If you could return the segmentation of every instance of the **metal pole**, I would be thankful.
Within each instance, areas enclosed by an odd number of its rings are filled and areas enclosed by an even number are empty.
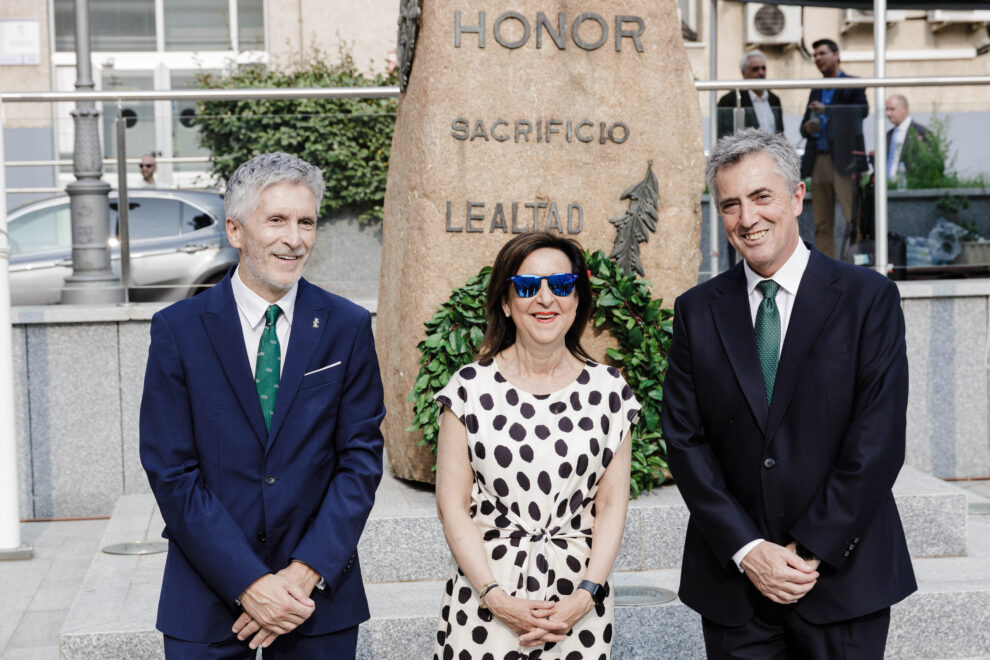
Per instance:
[[[109,244],[109,215],[108,194],[111,187],[102,180],[102,157],[98,123],[100,114],[92,101],[77,102],[72,113],[75,133],[73,163],[74,175],[77,180],[68,184],[66,189],[70,199],[73,274],[67,277],[61,299],[63,303],[113,303],[121,301],[120,280],[112,273]],[[76,90],[86,92],[94,88],[91,72],[91,62],[88,0],[75,0]]]
[[[886,162],[887,149],[885,112],[880,110],[885,107],[885,86],[877,86],[874,90],[876,108],[875,117],[875,153],[874,158],[875,192],[874,206],[875,220],[875,249],[874,268],[883,275],[889,275],[887,198],[888,192]],[[885,78],[886,50],[886,0],[874,0],[874,41],[875,57],[874,78]]]
[[[10,241],[7,230],[5,166],[3,159],[3,130],[0,124],[0,560],[15,559],[29,559],[34,554],[31,546],[21,541],[20,532],[18,471],[19,464],[14,419],[15,408],[14,401],[11,313],[9,282]],[[2,103],[0,103],[0,117],[2,117]]]
[[[129,207],[127,181],[126,138],[126,121],[122,115],[123,107],[122,103],[118,103],[116,122],[116,157],[118,180],[118,229],[120,264],[120,272],[124,305],[129,304],[129,290],[131,283],[129,240]]]
[[[719,221],[715,203],[709,190],[709,245],[710,277],[714,278],[719,272],[719,244],[720,234]],[[710,51],[709,76],[712,81],[718,80],[717,69],[717,20],[718,0],[710,0],[709,53]],[[710,149],[714,148],[717,138],[717,93],[712,90],[709,101],[709,121]]]

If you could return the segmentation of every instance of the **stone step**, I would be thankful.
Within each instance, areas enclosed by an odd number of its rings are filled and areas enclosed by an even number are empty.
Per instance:
[[[935,536],[926,547],[932,550],[947,549],[946,537],[969,551],[967,556],[914,558],[920,590],[893,608],[886,658],[973,658],[990,656],[990,631],[986,613],[990,611],[990,515],[974,515],[962,524],[928,528]],[[378,659],[431,657],[444,581],[367,584],[373,619],[362,626],[359,641],[359,657]],[[613,657],[619,660],[698,659],[705,658],[699,617],[678,600],[659,605],[617,607]],[[954,488],[936,480],[937,485],[903,474],[897,490],[910,487],[914,495],[897,494],[902,513],[907,520],[924,518],[922,503],[929,506],[940,497],[954,497]],[[679,580],[677,568],[643,571],[617,570],[613,576],[616,587],[657,587],[676,591]],[[942,533],[946,529],[961,529],[962,537]]]
[[[366,582],[386,582],[440,579],[446,575],[449,553],[436,513],[435,499],[429,487],[404,481],[386,474],[379,488],[375,504],[359,546],[363,574]],[[913,557],[955,556],[965,554],[967,507],[966,493],[961,489],[906,466],[901,472],[895,485],[894,492]],[[630,501],[622,544],[615,566],[616,570],[640,571],[676,568],[680,563],[688,512],[676,487],[667,485]]]
[[[966,498],[955,487],[906,469],[895,490],[910,537],[927,531],[929,537],[912,541],[912,550],[961,556],[914,559],[921,590],[894,609],[888,658],[961,658],[990,654],[990,626],[986,625],[986,612],[990,611],[990,516],[965,515]],[[401,577],[405,569],[432,562],[430,570],[445,578],[449,554],[437,527],[431,491],[386,479],[369,526],[377,541],[366,532],[361,551],[373,618],[361,627],[358,657],[381,660],[430,657],[443,581],[439,579],[381,579],[388,569]],[[163,658],[161,636],[154,628],[165,555],[126,556],[97,553],[61,630],[62,657],[69,660],[99,657],[104,659]],[[703,658],[699,618],[678,601],[661,605],[618,608],[614,658]],[[659,562],[649,543],[670,545],[667,557],[679,558],[684,510],[675,489],[669,487],[632,503],[624,548],[626,562]],[[151,495],[131,495],[120,498],[99,547],[115,543],[159,540],[163,521]],[[630,571],[627,566],[619,565],[614,577],[616,586],[652,586],[675,590],[679,579],[676,567]],[[435,530],[433,557],[415,557],[426,546],[415,539]],[[681,515],[681,530],[673,527]],[[955,518],[961,505],[962,521]],[[394,537],[380,536],[391,529]]]

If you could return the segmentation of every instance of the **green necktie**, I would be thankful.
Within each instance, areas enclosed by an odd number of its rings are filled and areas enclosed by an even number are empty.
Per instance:
[[[771,401],[778,363],[781,340],[781,322],[778,308],[775,302],[775,297],[779,289],[779,284],[771,280],[763,280],[756,285],[764,297],[760,304],[757,312],[755,324],[755,334],[765,387],[768,406]]]
[[[265,327],[258,346],[255,377],[257,389],[267,431],[270,430],[277,395],[279,386],[281,353],[276,330],[276,323],[281,311],[278,305],[270,305],[266,311],[265,318]]]

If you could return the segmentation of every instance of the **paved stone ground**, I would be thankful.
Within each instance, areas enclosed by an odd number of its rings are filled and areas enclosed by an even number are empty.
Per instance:
[[[59,660],[59,631],[82,583],[107,524],[108,520],[78,521],[22,523],[21,528],[22,540],[32,544],[34,551],[33,559],[0,562],[0,657],[4,660]]]

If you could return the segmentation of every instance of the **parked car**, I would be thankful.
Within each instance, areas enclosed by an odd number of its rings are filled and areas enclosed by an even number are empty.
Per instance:
[[[221,280],[230,267],[238,262],[238,252],[227,241],[222,194],[211,191],[157,189],[135,189],[128,192],[130,251],[132,284],[130,299],[136,301],[176,300],[193,295]],[[72,244],[69,199],[67,195],[23,205],[9,214],[8,227],[11,248],[10,271],[11,300],[13,305],[29,305],[59,303],[66,277],[72,274]],[[110,240],[112,268],[115,273],[120,273],[120,255],[118,233],[117,193],[110,192]]]

